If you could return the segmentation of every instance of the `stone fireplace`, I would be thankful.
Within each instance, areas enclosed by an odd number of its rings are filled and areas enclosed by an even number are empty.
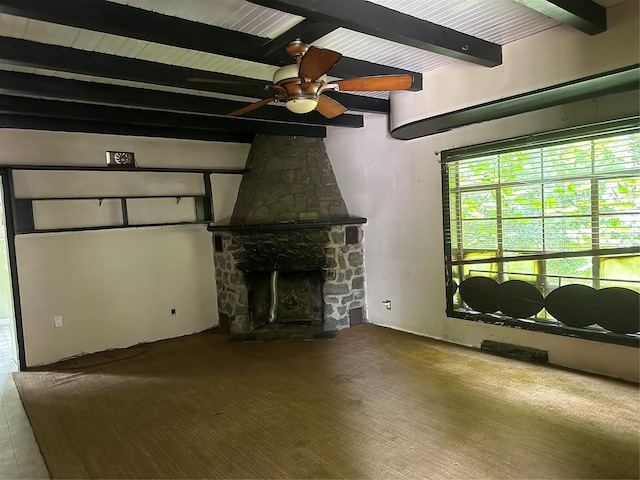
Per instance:
[[[233,333],[272,332],[295,329],[310,332],[332,332],[365,321],[364,218],[350,217],[339,189],[322,139],[313,138],[257,135],[251,148],[230,225],[209,227],[214,234],[217,293],[221,324],[227,324]]]

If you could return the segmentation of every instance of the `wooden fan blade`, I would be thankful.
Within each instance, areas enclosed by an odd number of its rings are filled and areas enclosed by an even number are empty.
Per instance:
[[[332,82],[330,83],[339,85],[339,91],[380,91],[403,90],[409,89],[412,85],[413,81],[413,77],[409,75],[392,75],[388,76],[368,77],[348,79]]]
[[[325,95],[320,95],[316,109],[320,114],[330,119],[340,115],[347,111],[347,110],[343,105],[329,97]]]
[[[259,108],[268,104],[274,100],[273,98],[266,98],[237,110],[230,113],[227,115],[235,116],[239,116]]]
[[[342,55],[340,53],[330,50],[311,46],[302,58],[299,69],[299,76],[310,81],[314,81],[329,71],[340,59]]]

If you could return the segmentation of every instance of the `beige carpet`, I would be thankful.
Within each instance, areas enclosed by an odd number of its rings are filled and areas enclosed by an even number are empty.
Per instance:
[[[88,356],[41,371],[15,373],[15,380],[52,478],[373,478],[378,479],[475,478],[639,478],[640,402],[637,385],[511,360],[375,326],[365,325],[342,331],[336,339],[305,342],[237,343],[209,332],[114,352]]]

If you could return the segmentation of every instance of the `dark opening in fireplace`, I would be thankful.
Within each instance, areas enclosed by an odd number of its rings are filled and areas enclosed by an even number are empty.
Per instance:
[[[271,323],[312,324],[322,325],[323,319],[323,276],[321,270],[272,271],[248,272],[250,317],[251,324],[254,329]]]

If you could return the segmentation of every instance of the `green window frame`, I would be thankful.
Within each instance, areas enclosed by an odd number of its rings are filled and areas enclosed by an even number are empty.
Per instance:
[[[447,315],[460,318],[640,347],[639,332],[613,332],[596,323],[583,326],[568,325],[556,318],[548,310],[544,300],[555,290],[571,285],[580,285],[599,291],[607,288],[607,293],[620,293],[621,289],[640,293],[640,128],[637,117],[594,125],[539,134],[442,152],[443,217],[447,292]],[[498,308],[474,308],[463,297],[471,298],[469,278],[479,276],[493,280],[498,286],[479,293],[505,300],[508,287],[534,287],[540,294],[540,310],[532,315],[506,314]],[[491,288],[494,283],[485,280]]]

